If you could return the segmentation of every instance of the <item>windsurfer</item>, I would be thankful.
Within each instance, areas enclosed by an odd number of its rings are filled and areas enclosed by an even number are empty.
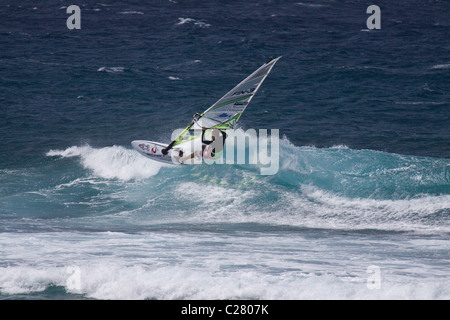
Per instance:
[[[211,129],[205,128],[207,127],[202,127],[202,149],[201,156],[204,157],[210,156],[212,158],[220,153],[223,149],[226,137],[226,133],[225,132],[215,128]],[[184,156],[180,155],[182,157],[178,160],[183,163],[185,161],[194,158],[197,153],[199,152],[195,151],[188,155]],[[206,137],[207,130],[211,130],[211,138]],[[217,142],[214,145],[213,142]]]

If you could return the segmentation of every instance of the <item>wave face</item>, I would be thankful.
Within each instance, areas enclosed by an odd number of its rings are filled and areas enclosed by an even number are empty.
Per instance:
[[[253,165],[205,164],[199,166],[179,167],[164,165],[149,160],[128,148],[117,146],[96,149],[90,146],[70,147],[64,150],[52,150],[47,153],[48,157],[56,162],[69,159],[79,164],[86,175],[38,191],[42,193],[56,193],[62,197],[72,194],[71,188],[81,187],[96,190],[105,198],[111,197],[134,208],[133,213],[143,214],[151,208],[153,218],[168,220],[167,209],[171,212],[170,216],[176,219],[188,211],[193,223],[218,222],[246,223],[251,222],[302,227],[349,229],[373,229],[407,231],[427,230],[448,232],[447,218],[450,207],[450,165],[449,160],[398,155],[368,150],[353,150],[343,146],[323,149],[312,147],[297,147],[285,139],[281,141],[279,172],[272,176],[259,175],[258,167]],[[96,201],[89,200],[86,205],[96,207]]]

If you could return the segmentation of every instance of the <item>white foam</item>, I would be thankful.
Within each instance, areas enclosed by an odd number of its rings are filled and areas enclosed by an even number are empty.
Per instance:
[[[302,190],[305,195],[317,202],[319,202],[331,207],[344,208],[357,208],[359,212],[367,210],[373,212],[378,210],[390,212],[391,215],[407,215],[413,213],[418,216],[426,216],[445,209],[450,209],[450,195],[432,196],[425,196],[411,199],[389,200],[366,199],[358,198],[351,199],[334,195],[328,192],[323,191],[315,187],[309,186],[303,186]]]
[[[437,64],[439,65],[435,65],[430,68],[432,69],[448,69],[450,68],[450,64]]]
[[[203,28],[207,28],[211,26],[210,24],[204,22],[191,18],[183,18],[182,17],[178,18],[179,22],[175,25],[181,25],[189,23],[191,23],[199,27]]]
[[[0,246],[2,254],[2,263],[0,267],[0,293],[5,294],[17,294],[41,291],[50,286],[63,286],[68,292],[84,294],[89,297],[100,299],[379,299],[450,299],[450,282],[446,277],[445,265],[441,271],[431,263],[418,267],[411,261],[413,254],[399,261],[384,254],[380,243],[371,242],[370,248],[379,250],[372,253],[360,251],[357,259],[349,259],[342,251],[351,255],[357,243],[344,239],[338,245],[328,238],[316,238],[313,245],[310,239],[294,235],[229,236],[220,234],[190,233],[171,233],[129,234],[114,232],[96,233],[0,234]],[[366,268],[379,254],[384,260],[379,262],[382,271],[381,288],[375,291],[368,288]],[[426,239],[420,245],[424,250],[437,245],[435,253],[446,246],[445,239],[440,244]],[[394,247],[386,247],[390,254],[403,248],[400,242]]]
[[[87,151],[90,147],[89,146],[81,147],[76,146],[72,146],[64,150],[53,150],[53,149],[47,152],[46,155],[51,157],[56,156],[60,156],[64,158],[71,157],[79,156],[82,154],[83,150]]]
[[[334,145],[329,149],[350,149],[349,147],[345,145],[340,144],[338,145]]]
[[[236,219],[235,214],[242,209],[243,203],[248,199],[250,199],[256,195],[256,191],[241,189],[239,185],[234,184],[234,188],[226,187],[227,181],[222,177],[218,179],[204,174],[203,179],[208,182],[206,187],[205,183],[191,182],[187,182],[181,183],[177,186],[176,193],[181,201],[192,204],[196,202],[195,216],[193,217],[196,221],[201,220],[216,221],[222,219]],[[243,187],[247,179],[243,178],[241,184]]]
[[[43,291],[51,284],[59,282],[65,277],[58,268],[48,268],[42,269],[26,266],[16,267],[10,266],[12,267],[6,267],[0,268],[0,292],[3,294],[20,294]]]
[[[121,14],[125,14],[123,15],[134,14],[143,15],[144,13],[140,11],[122,11],[118,13]]]
[[[302,186],[301,189],[303,193],[304,197],[296,197],[292,194],[286,195],[286,201],[290,202],[292,207],[301,207],[306,213],[302,222],[305,226],[312,227],[320,227],[335,229],[373,229],[403,231],[446,232],[450,232],[450,225],[435,225],[432,218],[429,223],[426,218],[445,210],[450,210],[450,195],[428,196],[423,196],[411,199],[387,200],[383,200],[360,198],[348,198],[335,195],[312,186]]]
[[[319,8],[327,6],[322,4],[309,3],[297,2],[299,3],[295,3],[300,6],[314,8]]]
[[[63,150],[51,150],[47,152],[47,156],[59,156],[63,158],[80,157],[83,167],[92,171],[94,175],[107,179],[118,179],[122,180],[141,179],[148,178],[157,174],[163,165],[145,158],[133,150],[118,146],[99,148],[93,148],[87,145],[81,147],[77,146],[73,146]]]
[[[439,234],[450,232],[450,225],[440,223],[432,217],[437,213],[450,210],[450,195],[424,195],[409,199],[384,200],[365,198],[350,198],[337,195],[310,185],[301,185],[300,190],[296,191],[275,187],[264,178],[259,177],[256,173],[245,172],[243,178],[230,184],[225,177],[216,177],[205,174],[201,181],[191,182],[181,182],[177,187],[175,192],[180,203],[185,205],[183,212],[187,209],[194,213],[190,215],[183,214],[183,220],[192,223],[254,223],[272,225],[282,225],[312,228],[342,230],[360,230],[367,229],[391,231],[403,231],[423,233]]]
[[[123,67],[101,67],[96,70],[99,72],[115,73],[119,73],[124,72],[125,68]]]
[[[299,272],[288,272],[282,275],[273,275],[250,271],[219,273],[201,271],[180,267],[168,267],[150,270],[142,266],[132,266],[124,267],[100,263],[80,268],[81,279],[79,289],[70,287],[67,282],[68,276],[67,267],[41,269],[34,267],[18,267],[0,268],[0,282],[3,294],[20,294],[41,291],[51,285],[59,285],[65,287],[69,293],[80,293],[92,298],[101,299],[141,300],[146,299],[174,300],[187,299],[201,300],[208,299],[261,299],[265,300],[316,299],[423,299],[446,300],[450,298],[449,281],[409,281],[405,282],[387,281],[383,282],[380,290],[369,290],[364,278],[358,278],[351,281],[327,274],[322,275],[306,274]]]

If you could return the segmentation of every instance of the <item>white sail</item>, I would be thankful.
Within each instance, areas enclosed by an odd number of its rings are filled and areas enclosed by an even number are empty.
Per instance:
[[[271,60],[259,68],[231,90],[209,108],[201,114],[201,118],[197,121],[198,125],[204,126],[208,128],[221,126],[221,128],[232,128],[235,124],[269,73],[275,64],[281,57]],[[199,129],[195,123],[193,129]]]
[[[203,127],[210,128],[215,128],[223,130],[233,128],[257,91],[275,64],[282,56],[271,60],[263,65],[246,78],[205,111],[197,116],[193,122],[176,138],[174,146],[186,140],[194,138],[195,137],[187,137],[189,134],[189,130],[200,129]]]

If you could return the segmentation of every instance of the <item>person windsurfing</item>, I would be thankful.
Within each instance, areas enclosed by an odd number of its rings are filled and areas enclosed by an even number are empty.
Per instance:
[[[281,58],[281,56],[265,63],[223,96],[201,114],[195,114],[192,122],[168,145],[164,147],[162,144],[151,141],[138,140],[132,141],[133,148],[143,155],[156,161],[167,162],[171,161],[174,164],[180,164],[179,159],[183,157],[180,150],[186,150],[189,143],[194,142],[203,143],[203,150],[197,150],[197,154],[203,158],[206,156],[217,159],[218,153],[222,151],[226,137],[225,131],[229,129],[234,129],[237,122],[277,61]],[[198,135],[195,131],[204,127],[219,130],[214,136],[216,140],[210,140],[203,136],[205,132],[202,133],[203,138],[201,142]],[[173,160],[168,155],[170,150],[175,148],[179,152],[174,152]],[[188,159],[195,157],[196,153],[188,155]],[[224,139],[221,141],[217,141],[220,135]],[[152,153],[148,152],[148,148],[151,148]],[[163,148],[162,150],[155,147],[157,146]],[[184,151],[189,154],[192,151]]]
[[[205,127],[202,127],[202,137],[201,135],[202,146],[201,157],[208,157],[213,158],[220,153],[223,149],[226,137],[226,133],[218,129],[214,128],[209,129]],[[181,155],[179,161],[182,163],[187,160],[194,158],[199,151],[195,151],[190,154],[183,157],[182,155],[182,151],[180,151]],[[211,137],[209,140],[206,134],[207,130],[211,130]],[[217,141],[213,146],[210,145]]]
[[[202,132],[201,136],[202,146],[202,156],[209,156],[213,157],[221,152],[223,149],[226,137],[226,133],[216,128],[207,128],[204,126],[202,126]],[[196,154],[195,150],[192,154],[183,157],[183,151],[179,151],[178,157],[181,157],[180,161],[183,162],[188,159],[192,159]],[[170,149],[172,149],[177,140],[175,139],[165,148],[161,150],[163,155],[167,155]],[[218,145],[214,146],[217,147],[212,149],[209,155],[207,154],[208,152],[207,146],[213,143],[217,139],[222,138]],[[193,122],[200,126],[197,121],[202,115],[197,113],[193,115]],[[206,138],[205,134],[207,130],[212,130],[211,139]]]

